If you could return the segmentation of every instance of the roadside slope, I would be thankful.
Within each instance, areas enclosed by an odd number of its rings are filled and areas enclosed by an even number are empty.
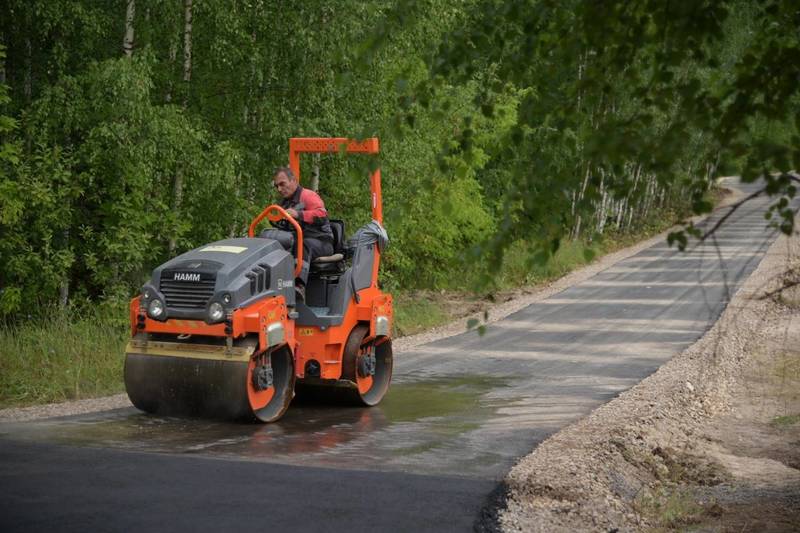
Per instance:
[[[636,531],[655,527],[672,528],[713,519],[717,525],[727,520],[734,528],[744,509],[749,513],[745,527],[773,525],[776,531],[800,527],[800,470],[800,455],[787,443],[800,436],[800,425],[796,420],[800,402],[797,394],[781,394],[781,390],[797,391],[800,327],[797,309],[784,304],[788,301],[800,302],[796,295],[780,302],[763,296],[779,287],[790,267],[797,269],[800,258],[800,237],[776,239],[759,266],[733,298],[719,321],[698,341],[639,384],[584,418],[547,439],[511,470],[483,514],[478,529],[486,531]],[[788,427],[771,440],[758,435],[774,419]],[[786,453],[768,458],[765,448],[775,447],[775,437],[785,446]],[[749,448],[741,444],[742,438],[752,443]],[[759,505],[769,499],[773,505]]]

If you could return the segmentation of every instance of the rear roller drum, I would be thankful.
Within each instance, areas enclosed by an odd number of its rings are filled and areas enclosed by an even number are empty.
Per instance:
[[[342,378],[350,381],[356,386],[348,391],[350,399],[363,405],[374,406],[380,402],[388,390],[391,379],[393,366],[393,359],[391,339],[380,339],[363,342],[369,331],[366,325],[358,325],[351,332],[345,345],[342,366]]]

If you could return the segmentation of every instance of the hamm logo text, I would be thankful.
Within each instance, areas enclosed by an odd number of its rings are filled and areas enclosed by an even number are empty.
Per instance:
[[[173,279],[175,281],[182,281],[199,282],[201,278],[199,273],[191,273],[175,272]]]

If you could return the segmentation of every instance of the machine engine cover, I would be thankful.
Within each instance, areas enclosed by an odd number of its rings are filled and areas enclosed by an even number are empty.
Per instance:
[[[166,308],[166,315],[162,319],[173,318],[207,320],[209,306],[214,302],[219,302],[223,307],[226,315],[235,309],[246,306],[265,297],[283,295],[289,305],[294,304],[294,258],[275,239],[259,238],[234,238],[214,242],[180,255],[155,269],[149,282],[143,289],[143,305],[148,306],[148,296],[162,298]]]

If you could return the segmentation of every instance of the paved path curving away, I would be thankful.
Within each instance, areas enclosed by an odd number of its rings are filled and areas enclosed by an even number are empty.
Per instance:
[[[393,388],[381,406],[367,409],[296,404],[281,422],[263,427],[146,416],[130,408],[88,415],[0,426],[0,531],[173,530],[215,531],[249,527],[272,531],[469,531],[488,495],[516,461],[549,435],[632,386],[699,338],[717,319],[734,291],[757,265],[776,234],[763,224],[764,200],[743,206],[718,233],[716,241],[681,254],[661,242],[574,286],[489,326],[484,336],[469,332],[397,354]]]

